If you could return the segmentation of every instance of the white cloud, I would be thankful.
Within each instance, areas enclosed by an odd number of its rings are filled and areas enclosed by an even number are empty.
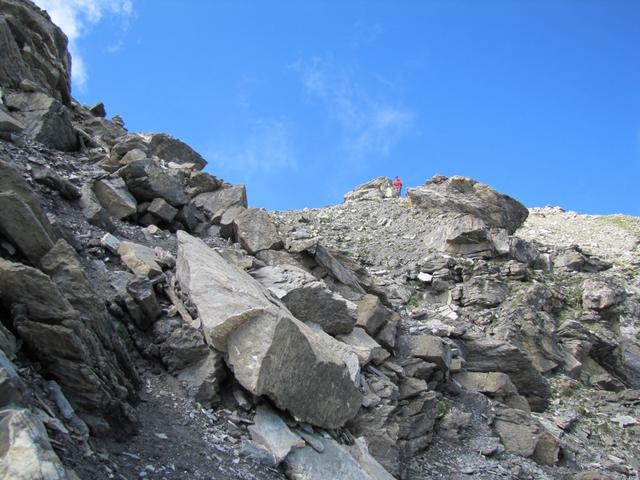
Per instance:
[[[322,101],[326,107],[329,114],[338,122],[343,134],[343,145],[353,157],[362,158],[369,154],[389,155],[393,146],[413,125],[414,113],[397,102],[377,92],[374,96],[355,82],[352,75],[337,68],[332,62],[316,57],[309,61],[299,61],[290,67],[300,75],[302,84],[309,95]],[[378,84],[384,84],[374,77]]]
[[[125,21],[125,25],[128,29],[128,21],[133,13],[133,5],[132,0],[34,0],[36,4],[47,11],[55,24],[61,28],[69,39],[69,47],[72,57],[72,80],[75,86],[81,89],[85,87],[88,77],[85,63],[78,49],[78,41],[82,36],[86,35],[91,28],[102,20],[105,16],[110,15],[121,17]],[[121,46],[122,39],[120,39],[108,50],[115,51]]]
[[[293,149],[290,132],[285,121],[278,119],[260,119],[252,122],[246,138],[233,144],[217,144],[208,149],[207,157],[217,166],[230,170],[246,173],[270,173],[275,171],[296,170],[297,163]]]

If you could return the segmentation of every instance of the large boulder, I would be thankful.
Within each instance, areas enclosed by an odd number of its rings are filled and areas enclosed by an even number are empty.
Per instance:
[[[124,219],[137,213],[137,203],[135,199],[129,192],[126,187],[125,183],[122,178],[116,177],[117,178],[104,179],[97,181],[94,185],[94,190],[97,198],[100,203],[110,214],[119,219]]]
[[[182,165],[187,164],[193,165],[196,169],[201,170],[205,167],[207,163],[202,156],[182,141],[164,133],[154,133],[149,136],[147,153],[151,156],[157,156],[168,163],[171,162]]]
[[[4,161],[0,160],[0,234],[9,241],[27,258],[36,265],[39,260],[53,245],[55,237],[47,217],[41,206],[41,202],[20,173]]]
[[[347,365],[354,353],[343,350],[338,342],[321,331],[313,330],[293,317],[290,312],[247,273],[230,264],[202,241],[180,230],[177,235],[178,245],[177,278],[183,292],[187,293],[196,309],[207,341],[217,349],[228,353],[226,361],[243,387],[255,395],[266,395],[280,408],[288,411],[299,420],[327,428],[337,428],[356,415],[359,409],[362,396],[355,384],[356,378]]]
[[[185,192],[184,186],[179,178],[171,174],[169,170],[163,168],[154,160],[150,158],[138,159],[127,164],[117,172],[123,178],[127,188],[136,199],[141,202],[154,200],[156,198],[162,198],[175,207],[178,207],[187,203],[188,199]]]
[[[209,218],[218,217],[227,210],[233,207],[247,207],[247,199],[246,190],[244,185],[237,185],[232,187],[209,192],[200,193],[193,198],[192,203],[197,208],[202,210]]]
[[[489,227],[502,228],[513,234],[524,222],[528,215],[528,209],[516,200],[508,196],[497,192],[487,185],[466,177],[456,176],[449,178],[437,175],[422,186],[408,189],[407,192],[412,206],[438,214],[443,213],[466,213],[483,220]]]
[[[270,214],[263,209],[248,208],[234,218],[233,223],[234,233],[234,237],[249,254],[253,255],[262,250],[282,248],[283,244],[282,240],[278,232],[277,227]]]
[[[345,202],[352,201],[373,200],[377,200],[394,197],[395,191],[391,180],[387,177],[378,177],[378,178],[357,186],[354,190],[346,193],[343,200]]]
[[[25,81],[33,84],[64,104],[69,105],[71,101],[70,88],[71,58],[67,50],[67,38],[60,28],[53,24],[47,13],[31,3],[18,0],[0,0],[0,7],[0,73],[0,85],[17,90],[21,88]]]
[[[79,146],[78,136],[72,124],[72,116],[70,110],[58,100],[40,92],[7,94],[5,102],[12,114],[25,127],[24,132],[35,140],[42,143],[51,148],[64,151],[76,151]]]
[[[315,323],[321,326],[324,331],[332,335],[350,333],[353,329],[356,321],[357,311],[356,305],[334,292],[330,291],[324,283],[302,269],[292,265],[262,267],[252,272],[252,276],[281,300],[296,318],[307,323]]]

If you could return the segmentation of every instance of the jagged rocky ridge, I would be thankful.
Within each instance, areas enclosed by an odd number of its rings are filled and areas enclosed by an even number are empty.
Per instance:
[[[246,190],[203,172],[206,162],[186,144],[165,134],[128,133],[121,118],[107,119],[104,104],[83,108],[70,96],[66,38],[44,13],[28,1],[0,0],[0,28],[2,104],[0,108],[0,449],[2,478],[231,478],[354,479],[425,478],[625,478],[636,473],[640,365],[638,281],[640,228],[637,219],[619,217],[588,218],[553,209],[528,211],[519,202],[469,178],[437,176],[408,192],[408,199],[394,199],[388,178],[376,179],[346,194],[344,205],[298,212],[270,212],[248,207]]]

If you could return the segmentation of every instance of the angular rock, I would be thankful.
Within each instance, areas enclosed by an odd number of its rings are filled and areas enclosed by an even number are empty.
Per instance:
[[[160,352],[162,360],[170,372],[176,373],[201,360],[209,354],[210,349],[205,342],[202,334],[199,330],[187,325],[182,325],[178,328],[174,329],[160,346]]]
[[[485,221],[471,215],[466,215],[442,216],[437,229],[432,230],[424,239],[427,248],[462,256],[489,258],[509,253],[509,238],[506,230],[489,227]]]
[[[505,300],[509,292],[508,286],[496,278],[480,276],[475,276],[463,285],[463,294],[461,302],[462,306],[477,306],[485,308],[489,308],[496,307]]]
[[[356,325],[365,329],[368,334],[374,337],[377,335],[390,320],[394,313],[385,307],[377,296],[368,294],[358,303],[358,316]]]
[[[59,192],[66,200],[74,200],[80,198],[80,192],[77,187],[67,180],[61,177],[50,168],[36,164],[32,165],[32,174],[35,181]]]
[[[346,193],[343,200],[345,202],[352,201],[375,200],[394,197],[395,191],[391,180],[386,177],[380,177],[360,185],[351,191]]]
[[[497,192],[488,186],[467,177],[456,176],[448,178],[443,176],[435,176],[423,186],[412,189],[407,189],[407,193],[412,206],[437,213],[449,213],[456,212],[469,214],[486,222],[489,226],[504,229],[513,234],[524,222],[528,216],[528,209],[513,198]]]
[[[496,400],[500,401],[513,408],[517,408],[525,411],[529,411],[529,406],[525,398],[519,395],[517,389],[507,374],[499,372],[460,372],[453,376],[454,380],[458,382],[465,390],[482,393]]]
[[[196,401],[206,406],[212,405],[220,400],[219,393],[221,384],[223,383],[227,376],[223,361],[219,353],[207,348],[207,352],[205,357],[190,364],[178,373],[178,379],[185,384],[188,395]]]
[[[475,339],[464,342],[464,357],[466,361],[465,367],[468,371],[477,372],[502,372],[508,374],[519,393],[525,397],[534,411],[542,411],[546,408],[550,395],[550,389],[548,383],[534,367],[528,356],[517,347],[504,341],[491,339]]]
[[[89,107],[89,112],[94,115],[102,118],[106,117],[106,110],[103,102],[98,102],[95,104],[90,108]]]
[[[309,446],[301,449],[295,449],[287,457],[285,461],[285,472],[289,479],[296,480],[325,480],[329,479],[352,480],[389,480],[393,479],[371,456],[366,456],[362,450],[356,450],[354,455],[350,454],[348,449],[340,445],[332,439],[320,439],[324,447],[323,452],[319,453]]]
[[[0,411],[0,477],[5,479],[22,480],[44,479],[49,480],[68,480],[72,479],[51,446],[45,427],[39,419],[27,409],[7,408]]]
[[[356,321],[356,309],[355,305],[338,294],[330,291],[323,282],[318,280],[310,274],[300,268],[290,265],[263,267],[252,272],[252,276],[281,300],[296,318],[305,322],[312,322],[321,326],[324,331],[332,335],[341,334],[347,334],[352,331]]]
[[[182,182],[168,171],[164,169],[155,161],[149,158],[132,161],[120,169],[118,173],[124,180],[127,188],[138,201],[151,201],[156,198],[162,198],[172,205],[178,207],[188,202],[188,197],[186,196]]]
[[[187,185],[186,192],[188,196],[192,198],[202,193],[213,192],[222,187],[222,182],[215,176],[199,171],[195,170],[191,171],[187,180]]]
[[[234,218],[233,224],[234,228],[234,237],[249,254],[253,255],[262,250],[282,248],[283,243],[276,226],[269,213],[261,209],[248,208]]]
[[[195,151],[191,147],[180,140],[172,137],[164,133],[155,133],[150,136],[148,143],[148,152],[150,156],[156,156],[168,163],[173,162],[177,164],[192,164],[196,169],[201,170],[206,166],[207,162]]]
[[[583,282],[582,287],[583,292],[582,297],[582,305],[586,308],[599,311],[608,309],[617,305],[623,301],[625,297],[625,291],[620,287],[601,280],[593,279],[588,279]]]
[[[18,171],[11,167],[7,162],[0,160],[0,234],[8,240],[26,257],[33,263],[37,264],[39,260],[53,245],[55,238],[48,219],[41,207],[41,202]]]
[[[331,276],[343,284],[348,286],[358,293],[365,294],[364,290],[360,284],[355,274],[344,266],[329,250],[320,244],[316,244],[309,252],[317,263],[321,266],[326,269]]]
[[[14,118],[7,112],[0,108],[0,132],[19,133],[24,130],[25,126],[20,122]]]
[[[18,403],[21,399],[26,389],[26,386],[18,374],[15,365],[12,363],[4,352],[0,350],[0,408],[3,408],[12,403]]]
[[[0,350],[3,351],[9,360],[13,360],[17,351],[16,339],[12,333],[0,322]]]
[[[156,259],[156,255],[153,249],[142,245],[127,241],[123,241],[118,248],[118,253],[122,261],[134,274],[151,278],[155,277],[161,274],[162,270]]]
[[[338,342],[322,332],[316,332],[292,317],[286,309],[269,297],[265,289],[246,273],[229,264],[201,241],[179,230],[177,234],[178,247],[177,278],[183,291],[188,294],[198,313],[206,338],[216,349],[228,352],[227,362],[241,385],[255,395],[267,395],[281,409],[287,410],[302,421],[327,428],[338,428],[357,413],[362,397],[354,384]],[[310,371],[315,372],[312,377],[306,374]]]
[[[116,237],[110,233],[106,233],[102,238],[101,236],[100,244],[107,249],[110,253],[114,254],[114,255],[118,253],[118,249],[121,245],[121,241]]]
[[[336,338],[342,342],[352,347],[354,353],[358,356],[359,362],[361,367],[371,362],[377,365],[382,363],[391,355],[372,338],[368,335],[364,329],[357,327],[351,333],[344,335],[337,335]]]
[[[207,192],[196,195],[192,200],[192,204],[203,211],[210,218],[235,206],[247,207],[247,199],[245,185],[237,185],[229,188],[225,188],[212,192]]]
[[[147,276],[137,276],[128,283],[126,289],[129,294],[140,308],[142,312],[142,321],[135,326],[144,331],[149,329],[161,313],[161,308],[157,298],[152,284]]]
[[[137,203],[135,199],[129,192],[126,187],[125,183],[121,178],[117,178],[104,179],[97,181],[94,185],[94,191],[99,202],[111,215],[119,219],[123,219],[131,216],[137,213]]]
[[[183,224],[186,229],[190,232],[194,232],[198,226],[200,222],[204,221],[204,218],[200,212],[192,204],[188,204],[183,206],[177,214],[175,219]]]
[[[115,231],[115,227],[107,210],[102,207],[96,196],[92,184],[87,184],[81,188],[80,206],[81,206],[83,215],[87,221],[93,225],[110,232]]]
[[[165,222],[168,223],[172,222],[178,213],[178,209],[173,207],[162,198],[155,198],[148,207],[147,211],[152,213]]]
[[[76,151],[79,146],[78,136],[72,124],[72,116],[68,108],[57,100],[44,93],[14,93],[6,96],[6,106],[13,111],[13,115],[24,125],[24,132],[36,141],[42,143],[51,148],[64,151]]]
[[[440,370],[449,371],[451,363],[451,351],[449,346],[443,342],[441,338],[430,335],[405,335],[400,337],[400,350],[405,356],[419,358],[428,362],[437,364]]]
[[[261,405],[256,408],[256,413],[254,417],[254,424],[248,427],[249,432],[253,441],[270,453],[273,458],[273,466],[276,466],[282,462],[292,449],[305,447],[305,442],[299,436],[293,433],[282,419],[278,415],[275,411],[266,405]]]

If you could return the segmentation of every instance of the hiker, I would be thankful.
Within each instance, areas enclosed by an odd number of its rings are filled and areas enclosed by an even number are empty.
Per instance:
[[[402,181],[401,180],[397,175],[394,180],[393,184],[395,191],[395,196],[399,198],[401,195],[402,185]]]

